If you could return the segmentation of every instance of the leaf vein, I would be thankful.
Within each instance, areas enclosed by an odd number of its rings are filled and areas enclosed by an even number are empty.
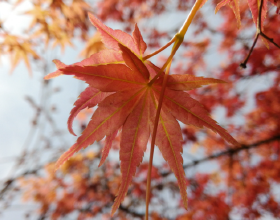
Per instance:
[[[101,122],[87,137],[78,145],[70,152],[76,151],[79,148],[81,144],[85,142],[93,133],[97,130],[106,122],[118,112],[126,105],[136,96],[145,88],[143,88],[136,93],[129,99],[120,107],[110,115]]]

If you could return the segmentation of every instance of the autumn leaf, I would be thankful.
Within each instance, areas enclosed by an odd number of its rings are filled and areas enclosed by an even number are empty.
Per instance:
[[[248,4],[250,9],[252,13],[253,20],[256,26],[258,25],[259,10],[260,6],[261,0],[248,0]],[[261,14],[261,29],[263,29],[264,20],[265,20],[267,12],[267,1],[269,0],[263,0],[263,4]]]
[[[93,54],[105,49],[107,49],[101,41],[101,36],[99,32],[96,32],[92,38],[88,41],[86,46],[84,50],[80,53],[80,56],[84,57],[88,57]]]
[[[237,22],[237,28],[239,29],[241,25],[240,16],[239,0],[222,0],[221,2],[217,4],[215,11],[216,14],[220,9],[221,8],[224,6],[229,5],[230,7],[233,11],[235,15]]]
[[[102,156],[100,160],[100,162],[98,166],[99,167],[104,163],[108,155],[112,145],[113,140],[114,140],[118,133],[118,130],[115,131],[115,132],[110,135],[107,136],[105,140],[105,145],[102,151]]]
[[[100,164],[102,164],[107,156],[114,138],[121,127],[120,157],[122,177],[119,190],[112,209],[112,215],[117,209],[124,198],[137,168],[142,161],[146,146],[154,126],[156,112],[159,102],[159,97],[162,87],[162,76],[155,80],[151,81],[153,76],[161,70],[149,61],[143,61],[142,56],[146,49],[146,45],[137,26],[131,36],[119,30],[114,30],[106,26],[91,14],[90,19],[101,34],[103,43],[113,50],[104,50],[91,56],[91,57],[73,65],[66,65],[56,61],[58,70],[48,75],[46,79],[52,78],[61,74],[68,75],[73,75],[78,79],[85,81],[89,86],[75,103],[69,119],[69,126],[71,127],[74,116],[84,107],[98,106],[86,128],[73,146],[59,158],[56,164],[57,169],[78,151],[106,137],[106,144]],[[165,159],[176,176],[185,208],[187,208],[186,179],[183,167],[183,159],[182,132],[178,120],[185,124],[189,124],[199,127],[206,127],[221,135],[225,140],[233,145],[240,145],[229,134],[210,117],[204,107],[197,101],[191,98],[185,91],[205,85],[225,82],[220,80],[186,75],[174,75],[169,76],[160,117],[156,139],[156,143]],[[68,128],[72,134],[72,128]]]
[[[5,33],[4,37],[5,37],[3,41],[0,45],[1,49],[3,48],[3,50],[9,54],[11,61],[11,67],[12,65],[11,73],[18,64],[22,59],[28,69],[30,75],[32,75],[31,67],[30,62],[30,56],[35,60],[39,59],[40,58],[38,54],[36,53],[32,47],[32,43],[14,35],[6,35]]]
[[[102,40],[106,47],[117,50],[119,50],[119,44],[128,47],[134,53],[139,56],[141,53],[141,55],[145,52],[146,48],[147,47],[145,42],[144,42],[137,25],[135,25],[135,29],[132,36],[120,30],[114,30],[110,28],[105,25],[99,20],[96,17],[89,13],[89,18],[91,22],[98,30],[101,34],[102,36]]]
[[[76,66],[81,66],[79,67],[87,66],[91,66],[91,67],[95,66],[111,64],[119,64],[124,63],[124,62],[120,53],[112,50],[103,50],[98,53],[94,54],[88,58],[80,62],[73,64]],[[63,72],[59,70],[60,69],[68,66],[58,60],[53,60],[53,61],[58,69],[57,71],[54,72],[49,74],[45,77],[45,79],[49,79],[54,78],[63,74],[65,74],[65,71]]]
[[[257,28],[258,29],[259,29],[258,24],[259,26],[259,13],[260,13],[259,9],[261,5],[261,0],[248,0],[248,4],[252,14],[253,20]],[[269,0],[263,0],[262,8],[261,13],[261,18],[260,31],[263,31],[264,20],[265,20],[267,13],[267,1]],[[269,49],[269,45],[267,40],[263,37],[262,36],[262,40],[268,49]]]
[[[80,95],[79,99],[74,103],[75,107],[71,110],[70,116],[68,120],[68,129],[71,134],[75,135],[75,134],[72,128],[72,124],[74,119],[80,111],[86,108],[91,108],[97,105],[97,103],[99,103],[105,98],[112,93],[108,93],[102,92],[92,87],[87,87]]]

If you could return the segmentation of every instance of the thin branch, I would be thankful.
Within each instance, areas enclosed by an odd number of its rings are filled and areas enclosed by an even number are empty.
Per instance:
[[[262,29],[261,30],[262,27],[261,22],[262,24],[261,16],[262,14],[263,0],[261,0],[260,7],[259,6],[259,11],[257,23],[257,32],[258,34],[261,33]]]
[[[231,185],[230,185],[232,181],[233,177],[233,154],[230,154],[229,156],[229,160],[228,175],[227,191],[228,205],[230,206],[232,205],[231,196],[232,196],[231,189]]]
[[[245,69],[247,67],[246,65],[252,53],[257,41],[259,36],[261,32],[261,15],[263,4],[263,0],[261,0],[259,11],[257,23],[257,34],[255,38],[254,42],[251,48],[249,53],[246,58],[240,65],[241,67]]]
[[[269,41],[273,44],[280,49],[280,46],[276,43],[274,42],[273,38],[270,38],[262,32],[261,31],[260,35]]]
[[[143,218],[145,214],[143,213],[139,213],[131,210],[121,205],[120,204],[119,209],[125,212],[130,214],[135,217]]]
[[[257,41],[260,34],[257,34],[253,43],[253,45],[252,45],[250,50],[249,53],[245,59],[240,65],[241,67],[245,69],[247,66],[248,65],[246,65],[252,53]]]
[[[220,152],[221,153],[211,155],[211,156],[198,160],[194,161],[193,164],[195,165],[199,163],[214,159],[224,156],[232,154],[232,155],[235,154],[239,153],[241,151],[258,147],[263,144],[266,144],[276,140],[280,140],[280,135],[276,136],[266,140],[260,141],[259,142],[248,145],[243,145],[239,148],[228,149],[228,150]],[[194,165],[190,164],[187,164],[189,165],[185,165],[184,168],[185,169],[190,167]]]
[[[278,140],[280,140],[280,135],[278,135],[271,138],[261,141],[248,145],[242,145],[241,147],[237,148],[229,149],[216,154],[213,154],[207,157],[197,160],[195,160],[192,162],[183,166],[184,169],[187,169],[195,166],[201,163],[215,159],[219,158],[223,156],[232,155],[239,153],[241,151],[250,149],[258,147],[264,144],[265,144]],[[161,174],[163,177],[168,175],[172,173],[170,172],[166,172]]]
[[[155,55],[159,53],[167,48],[172,44],[175,42],[175,37],[173,37],[168,43],[156,51],[151,54],[147,55],[143,57],[143,60],[146,60]]]
[[[255,38],[254,42],[249,52],[249,53],[245,59],[240,65],[241,67],[245,69],[247,67],[246,65],[252,53],[258,39],[259,35],[260,35],[266,39],[280,49],[280,46],[274,42],[273,38],[270,38],[262,32],[262,12],[263,4],[263,0],[261,0],[258,16],[257,25],[257,34]]]
[[[11,187],[14,182],[18,179],[24,176],[31,175],[31,174],[35,174],[43,167],[38,167],[38,168],[31,170],[26,171],[16,177],[12,178],[9,179],[4,182],[4,185],[0,192],[0,200],[2,200],[5,194]]]

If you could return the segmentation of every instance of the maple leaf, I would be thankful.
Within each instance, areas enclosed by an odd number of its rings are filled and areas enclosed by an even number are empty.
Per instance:
[[[102,50],[107,49],[101,41],[101,36],[99,32],[96,32],[92,38],[88,41],[86,46],[84,50],[80,53],[80,56],[85,57],[89,57],[89,55],[96,53]]]
[[[3,47],[4,52],[9,54],[11,59],[11,67],[12,65],[11,73],[18,64],[22,59],[28,69],[30,75],[32,75],[31,65],[30,64],[29,57],[31,56],[34,60],[38,60],[40,58],[38,54],[36,53],[32,47],[32,42],[25,40],[13,35],[6,34],[3,42],[1,43],[0,44],[1,50]]]
[[[260,12],[259,10],[261,5],[261,0],[248,0],[248,4],[250,9],[252,13],[253,20],[257,28],[258,28],[259,12]],[[267,12],[267,1],[269,0],[263,0],[262,8],[261,13],[261,21],[260,28],[262,32],[263,30],[264,20],[265,20]],[[263,37],[262,36],[262,40],[266,47],[269,48],[269,45],[267,40]]]
[[[226,5],[229,5],[233,11],[235,15],[237,22],[237,28],[239,29],[241,25],[240,16],[239,0],[223,0],[216,6],[215,13],[217,13],[220,9],[220,8]]]
[[[74,119],[80,111],[86,108],[91,108],[95,106],[99,103],[111,93],[106,93],[102,92],[99,90],[92,87],[88,87],[80,94],[80,98],[74,103],[75,107],[71,110],[70,116],[68,120],[68,128],[70,133],[74,135],[76,135],[75,134],[72,128],[72,124]]]
[[[256,26],[258,25],[258,21],[259,11],[261,0],[248,0],[248,4],[250,9],[252,13],[253,20]],[[261,29],[263,29],[264,20],[265,20],[267,12],[267,1],[269,0],[263,0],[263,2],[261,14]]]
[[[136,26],[132,36],[119,30],[113,30],[105,25],[89,13],[90,19],[101,34],[103,43],[112,50],[103,50],[80,62],[72,65],[67,65],[55,60],[58,69],[44,78],[49,79],[62,74],[67,75],[73,75],[78,79],[85,81],[89,86],[75,103],[68,122],[69,130],[73,133],[71,126],[74,116],[83,108],[98,105],[88,125],[72,147],[60,157],[56,164],[56,169],[78,151],[106,137],[106,145],[104,149],[100,165],[104,162],[112,145],[112,141],[121,127],[120,157],[122,177],[119,190],[112,209],[112,214],[116,211],[126,194],[137,168],[141,163],[152,130],[154,126],[156,112],[159,102],[159,98],[162,87],[163,75],[153,81],[151,77],[162,71],[150,62],[141,60],[146,49],[146,45],[136,24]],[[187,209],[187,202],[186,183],[182,157],[183,145],[182,132],[178,120],[185,124],[189,124],[199,127],[206,127],[218,133],[228,142],[234,145],[239,145],[236,140],[232,137],[210,117],[204,107],[197,101],[191,98],[185,91],[214,83],[225,83],[222,80],[184,75],[174,75],[168,76],[167,84],[160,116],[155,143],[177,178],[184,206]]]

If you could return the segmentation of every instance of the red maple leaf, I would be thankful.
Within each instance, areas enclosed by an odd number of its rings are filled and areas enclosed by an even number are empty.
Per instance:
[[[237,21],[237,28],[240,28],[241,24],[240,17],[240,15],[239,0],[222,0],[222,1],[218,3],[216,7],[215,12],[216,14],[220,9],[222,7],[228,5],[230,6],[234,13]]]
[[[248,4],[250,9],[252,13],[253,20],[256,26],[258,25],[258,21],[259,17],[258,19],[259,14],[260,2],[259,0],[248,0]],[[263,2],[261,14],[261,28],[263,29],[264,20],[265,20],[267,12],[267,1],[269,0],[263,0]]]
[[[55,60],[58,70],[44,78],[49,79],[61,74],[68,75],[74,75],[77,79],[85,81],[89,86],[75,103],[68,122],[70,132],[74,134],[71,127],[73,119],[81,109],[99,104],[88,125],[72,147],[60,157],[56,164],[56,169],[78,151],[106,137],[107,138],[100,165],[104,162],[110,149],[112,142],[121,127],[120,153],[122,180],[115,202],[112,209],[112,214],[116,211],[126,194],[137,167],[141,162],[152,130],[154,126],[156,112],[162,87],[163,75],[156,79],[152,78],[159,73],[160,69],[142,57],[147,47],[137,26],[133,32],[132,36],[119,30],[113,30],[102,23],[89,13],[90,20],[101,34],[102,40],[106,47],[111,49],[101,51],[78,63],[67,65]],[[187,199],[185,173],[182,165],[183,161],[181,154],[183,150],[182,133],[178,120],[184,123],[200,127],[204,126],[218,133],[228,142],[234,145],[238,145],[237,141],[233,138],[209,116],[204,107],[197,101],[191,98],[185,91],[200,87],[200,86],[215,83],[224,83],[224,81],[216,79],[174,74],[168,77],[167,84],[160,116],[155,143],[159,148],[163,156],[176,176],[185,208],[187,208]]]

